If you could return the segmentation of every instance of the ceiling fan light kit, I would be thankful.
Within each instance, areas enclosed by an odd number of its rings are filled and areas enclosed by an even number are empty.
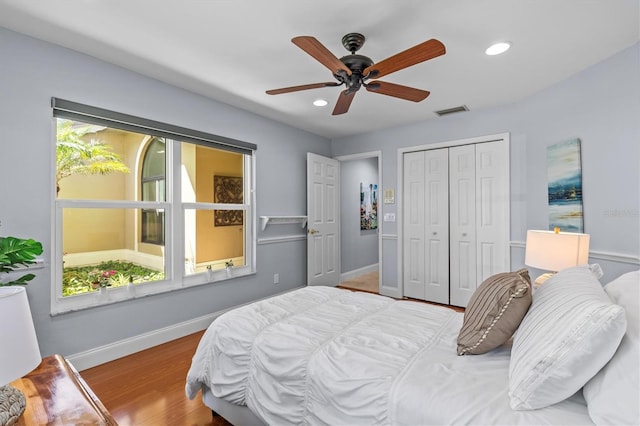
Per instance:
[[[415,88],[377,80],[368,82],[368,80],[378,78],[445,54],[446,50],[444,45],[439,41],[435,39],[428,40],[381,61],[376,63],[369,57],[355,53],[363,46],[366,37],[359,33],[347,33],[342,39],[343,45],[351,54],[338,58],[316,39],[311,36],[301,36],[292,38],[292,42],[330,70],[337,82],[315,83],[270,90],[266,91],[267,94],[274,95],[324,87],[345,86],[345,90],[340,93],[332,115],[340,115],[348,111],[355,94],[362,86],[369,92],[381,94],[415,102],[420,102],[429,96],[430,92]]]

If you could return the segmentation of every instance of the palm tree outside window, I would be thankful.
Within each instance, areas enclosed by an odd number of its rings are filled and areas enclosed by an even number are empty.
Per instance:
[[[165,202],[165,139],[155,137],[148,145],[147,149],[144,155],[141,174],[141,197],[142,201]],[[141,242],[146,243],[160,245],[164,245],[165,241],[165,221],[164,210],[158,209],[142,209],[141,214]]]

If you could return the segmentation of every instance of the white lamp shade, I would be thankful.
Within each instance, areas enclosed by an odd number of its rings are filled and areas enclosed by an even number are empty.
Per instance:
[[[25,375],[38,366],[41,361],[41,357],[25,288],[16,286],[0,287],[0,386],[5,385]]]
[[[588,263],[589,247],[590,238],[589,234],[556,232],[552,231],[530,230],[527,233],[525,260],[525,265],[544,270],[556,272],[569,267],[586,264]]]

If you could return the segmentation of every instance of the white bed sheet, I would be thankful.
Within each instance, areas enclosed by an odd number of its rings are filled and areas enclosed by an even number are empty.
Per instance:
[[[382,296],[327,287],[307,287],[296,291],[239,308],[220,316],[205,333],[194,356],[187,380],[186,393],[192,400],[200,389],[207,389],[215,396],[235,404],[246,405],[266,424],[379,424],[402,425],[453,424],[583,424],[592,424],[581,393],[552,407],[531,411],[512,411],[507,397],[510,348],[504,347],[484,355],[456,356],[456,339],[464,316],[447,308],[409,301],[398,301]]]

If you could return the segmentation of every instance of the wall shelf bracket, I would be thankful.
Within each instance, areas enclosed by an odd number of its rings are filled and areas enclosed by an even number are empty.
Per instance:
[[[260,216],[260,220],[261,228],[264,231],[267,225],[272,224],[291,224],[300,223],[302,228],[306,227],[307,221],[307,216]]]

